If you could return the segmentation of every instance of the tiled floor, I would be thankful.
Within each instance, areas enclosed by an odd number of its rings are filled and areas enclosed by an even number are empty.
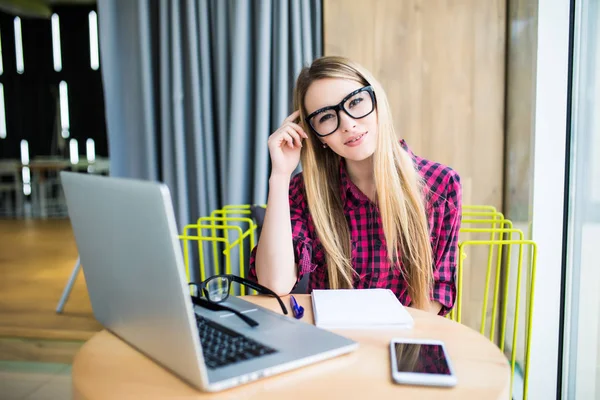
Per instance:
[[[0,400],[67,400],[71,399],[71,366],[67,364],[50,363],[30,362],[0,361]]]

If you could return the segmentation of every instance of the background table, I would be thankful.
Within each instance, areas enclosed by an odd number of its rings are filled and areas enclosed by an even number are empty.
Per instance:
[[[155,399],[166,398],[189,399],[230,399],[247,398],[266,399],[369,398],[422,399],[508,399],[510,386],[510,368],[507,360],[497,347],[483,336],[467,327],[447,319],[414,309],[408,309],[416,322],[413,330],[335,331],[361,343],[359,349],[352,353],[218,393],[203,393],[190,386],[140,353],[107,331],[98,333],[84,345],[76,356],[72,368],[73,396],[74,400],[111,399]],[[389,343],[393,337],[409,337],[439,339],[445,342],[458,379],[458,385],[453,388],[434,388],[398,385],[391,381]],[[282,312],[274,298],[248,295],[245,299],[275,311]],[[313,323],[312,307],[309,295],[301,295],[296,298],[305,308],[304,321]],[[289,305],[288,297],[283,300]]]

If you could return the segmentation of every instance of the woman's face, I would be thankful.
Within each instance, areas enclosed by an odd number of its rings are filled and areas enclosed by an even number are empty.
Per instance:
[[[326,110],[312,117],[311,122],[312,127],[321,134],[333,133],[325,137],[316,136],[320,141],[326,144],[334,152],[348,160],[361,161],[370,157],[375,153],[377,134],[377,112],[374,108],[374,104],[368,91],[362,91],[350,97],[353,92],[364,86],[353,80],[329,78],[315,81],[309,87],[304,99],[307,116],[326,107],[335,106],[344,101],[343,106],[354,118],[343,110],[338,110],[337,117],[335,110]],[[308,133],[315,135],[315,131]],[[365,113],[369,114],[362,117]]]

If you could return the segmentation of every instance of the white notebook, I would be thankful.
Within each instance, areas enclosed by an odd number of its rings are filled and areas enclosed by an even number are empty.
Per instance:
[[[387,289],[341,289],[337,290],[312,290],[312,297],[315,325],[322,328],[333,329],[381,329],[385,328],[402,329],[411,329],[414,324],[413,318],[391,290]]]

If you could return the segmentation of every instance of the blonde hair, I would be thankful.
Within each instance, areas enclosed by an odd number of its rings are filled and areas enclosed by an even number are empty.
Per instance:
[[[389,104],[381,86],[370,73],[356,63],[341,57],[323,57],[314,61],[310,67],[304,67],[298,76],[294,92],[294,110],[300,110],[300,123],[309,137],[301,152],[301,157],[307,201],[317,234],[325,250],[330,288],[353,288],[354,270],[351,263],[351,246],[350,235],[340,196],[340,156],[328,148],[323,148],[320,141],[305,122],[307,114],[304,99],[310,85],[319,79],[334,78],[351,80],[373,87],[376,98],[378,125],[377,143],[373,161],[378,206],[380,211],[390,264],[399,268],[407,283],[409,295],[415,307],[426,309],[429,304],[429,297],[433,283],[432,252],[425,208],[423,185],[410,156],[401,146],[394,130]]]

